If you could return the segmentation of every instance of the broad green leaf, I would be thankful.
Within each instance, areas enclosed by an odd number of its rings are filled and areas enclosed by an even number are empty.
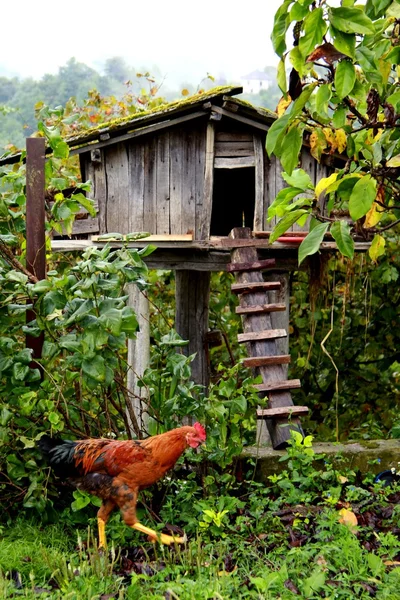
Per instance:
[[[286,94],[287,90],[286,72],[285,67],[285,61],[284,57],[282,57],[278,64],[277,73],[277,83],[283,94]]]
[[[376,234],[373,239],[371,245],[369,249],[369,255],[373,262],[377,261],[378,257],[382,256],[385,252],[385,238],[378,234]]]
[[[337,29],[345,33],[371,34],[375,33],[374,25],[361,8],[356,8],[341,7],[337,8],[329,8],[329,18],[332,25]]]
[[[0,234],[0,241],[5,244],[7,245],[14,246],[18,244],[18,239],[15,235],[11,234]]]
[[[103,324],[106,329],[113,335],[117,336],[121,333],[122,319],[122,315],[121,310],[114,308],[110,308],[103,313],[99,318],[99,322]]]
[[[284,233],[296,222],[303,216],[309,215],[309,211],[303,209],[299,209],[289,213],[279,221],[279,223],[275,227],[270,237],[270,243],[273,243],[275,241]]]
[[[371,175],[367,174],[356,182],[351,193],[349,201],[349,210],[351,218],[355,221],[367,214],[375,200],[377,183],[375,179],[371,177]]]
[[[289,54],[289,58],[291,63],[300,76],[301,77],[303,76],[306,70],[305,57],[302,55],[298,46],[294,46],[296,47],[292,48]]]
[[[304,19],[308,13],[309,12],[309,8],[308,3],[303,5],[299,2],[295,2],[292,7],[290,11],[290,20],[293,21],[300,21]]]
[[[5,279],[19,283],[24,284],[28,281],[28,276],[23,273],[19,271],[13,271],[6,272]]]
[[[327,113],[328,109],[328,105],[332,95],[331,84],[322,84],[319,88],[315,96],[315,107],[318,113],[324,118],[329,118]]]
[[[318,251],[325,234],[329,227],[329,223],[320,223],[319,225],[315,226],[311,232],[306,236],[302,242],[299,247],[298,264],[300,265],[306,257],[313,254]]]
[[[90,359],[84,359],[82,363],[82,370],[84,374],[90,377],[99,383],[105,382],[106,376],[106,370],[105,361],[102,356],[97,355]]]
[[[268,208],[268,221],[270,221],[273,217],[278,216],[283,216],[283,214],[279,214],[281,208],[287,205],[294,197],[303,192],[303,189],[298,188],[294,187],[288,187],[279,191],[275,199],[272,204]]]
[[[32,286],[32,290],[35,294],[40,293],[47,292],[53,288],[51,287],[53,287],[51,282],[47,280],[41,280]]]
[[[64,158],[62,159],[68,158],[69,154],[69,147],[67,143],[61,140],[56,143],[56,144],[52,145],[53,150],[55,159],[56,158]]]
[[[289,115],[292,122],[296,116],[301,113],[303,109],[309,100],[311,95],[318,84],[319,83],[315,82],[304,87],[302,92],[300,96],[294,102]]]
[[[387,8],[392,2],[392,0],[367,0],[366,6],[365,10],[368,17],[372,19],[377,19],[384,16],[385,12]]]
[[[13,375],[16,381],[24,381],[29,372],[29,366],[19,362],[15,362],[13,366]]]
[[[343,107],[338,107],[334,112],[332,118],[332,123],[335,128],[342,128],[345,126],[346,122],[347,113],[347,109]]]
[[[84,209],[86,209],[91,217],[95,217],[96,215],[96,210],[94,206],[93,200],[90,199],[85,196],[81,193],[78,193],[71,196],[71,200],[72,199],[78,202],[79,202]]]
[[[376,57],[374,52],[370,49],[364,46],[359,46],[356,51],[356,60],[365,72],[373,72],[377,70]]]
[[[345,221],[341,220],[333,223],[331,227],[330,231],[337,245],[339,250],[343,256],[353,259],[354,255],[354,241],[350,233],[350,225]]]
[[[274,22],[273,30],[271,36],[271,40],[275,51],[281,58],[284,53],[286,49],[286,41],[285,43],[286,33],[287,29],[290,23],[290,18],[288,12],[288,7],[292,4],[292,0],[285,0],[278,10],[275,15]]]
[[[348,34],[341,31],[332,26],[331,27],[331,33],[333,37],[333,44],[336,49],[344,54],[345,54],[353,59],[355,58],[355,54],[356,38],[355,34]]]
[[[300,38],[299,45],[300,52],[304,56],[308,56],[315,47],[315,46],[323,43],[323,37],[327,29],[327,25],[323,17],[323,8],[317,8],[308,13],[303,22],[303,27],[304,35]]]
[[[336,69],[335,76],[335,86],[336,92],[339,98],[342,99],[348,95],[352,91],[356,79],[356,75],[354,65],[350,61],[346,60],[342,60],[338,65]]]
[[[299,162],[299,156],[302,146],[302,129],[295,125],[290,130],[284,138],[282,142],[280,157],[281,164],[286,172],[290,175]]]
[[[273,123],[268,131],[266,141],[266,151],[270,157],[280,145],[285,133],[290,120],[290,114],[285,114]]]
[[[397,19],[400,19],[400,2],[397,1],[399,0],[394,0],[387,10],[386,12],[386,16],[389,17],[393,17]]]
[[[282,176],[288,185],[295,188],[299,188],[303,191],[314,188],[313,184],[309,175],[307,172],[300,168],[294,170],[290,175],[286,172],[282,172]]]

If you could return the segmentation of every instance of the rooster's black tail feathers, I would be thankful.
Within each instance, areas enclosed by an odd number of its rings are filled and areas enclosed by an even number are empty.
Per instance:
[[[44,434],[37,443],[37,445],[43,456],[51,467],[52,467],[56,475],[63,477],[76,476],[77,472],[76,471],[74,455],[75,452],[76,442],[69,440],[63,440],[59,438],[52,438]]]

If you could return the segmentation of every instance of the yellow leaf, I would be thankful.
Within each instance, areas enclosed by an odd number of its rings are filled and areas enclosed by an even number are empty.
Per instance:
[[[328,177],[320,179],[315,188],[315,194],[318,199],[319,199],[320,195],[333,183],[337,180],[338,173],[333,173]]]
[[[312,157],[313,156],[319,163],[324,149],[328,146],[323,131],[319,128],[314,129],[309,138]]]
[[[364,225],[365,228],[370,228],[375,226],[380,220],[382,215],[382,211],[379,210],[379,206],[375,201],[366,215]]]
[[[281,117],[285,112],[289,105],[291,104],[292,100],[289,94],[287,94],[286,99],[283,95],[278,104],[276,110],[278,117]]]
[[[372,261],[376,262],[378,257],[385,253],[385,240],[381,235],[377,234],[376,234],[373,239],[373,240],[369,249],[369,255]]]
[[[330,152],[333,153],[337,148],[337,142],[335,132],[331,129],[327,127],[325,127],[324,129],[323,127],[323,132],[327,141],[330,146]]]
[[[227,572],[229,571],[223,570],[219,571],[218,574],[219,577],[224,576],[232,575],[237,569],[237,565],[232,569],[234,570]]]
[[[345,132],[343,129],[339,129],[337,130],[336,131],[336,138],[337,146],[339,153],[342,153],[345,149],[347,145],[347,137]]]
[[[353,511],[352,511],[348,509],[344,508],[339,511],[339,514],[342,516],[339,518],[339,522],[347,526],[351,529],[353,529],[358,525],[358,521],[356,516]]]
[[[344,476],[340,475],[338,477],[338,481],[342,484],[346,483],[348,482],[348,478]]]

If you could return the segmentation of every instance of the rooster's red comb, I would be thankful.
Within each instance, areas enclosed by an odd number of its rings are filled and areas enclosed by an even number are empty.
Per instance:
[[[206,433],[205,429],[199,422],[195,422],[193,426],[195,429],[199,437],[204,440],[206,439]]]

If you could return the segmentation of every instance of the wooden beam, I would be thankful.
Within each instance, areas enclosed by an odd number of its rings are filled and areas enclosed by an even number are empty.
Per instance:
[[[201,240],[207,240],[210,236],[210,232],[212,208],[212,204],[214,181],[214,160],[215,124],[210,121],[207,126],[206,137],[206,147],[205,166],[204,181],[203,204],[203,209],[201,215],[201,220],[198,227],[196,223],[196,229],[199,231]]]
[[[249,156],[247,157],[216,157],[214,161],[214,168],[229,169],[244,168],[255,167],[255,160],[254,156]]]
[[[262,356],[252,357],[246,358],[242,360],[244,366],[250,368],[254,368],[262,366],[276,365],[289,364],[291,360],[290,355],[277,355],[275,356]]]
[[[240,283],[232,284],[231,289],[232,292],[238,294],[257,292],[264,292],[279,289],[280,285],[280,282],[266,282],[262,282],[244,283]]]
[[[173,119],[168,119],[161,122],[139,128],[118,136],[112,137],[106,140],[87,144],[81,147],[74,148],[70,150],[70,156],[72,155],[79,154],[101,148],[145,135],[147,135],[163,129],[171,127],[182,123],[188,121],[202,117],[206,117],[208,113],[202,110]],[[135,126],[133,122],[131,126]]]
[[[278,338],[287,337],[287,332],[283,329],[268,329],[270,330],[251,332],[238,334],[238,343],[255,342],[265,340],[273,340]]]
[[[264,392],[295,389],[301,388],[301,383],[299,379],[292,379],[294,380],[278,381],[270,381],[267,383],[257,384],[253,386],[259,391]]]
[[[236,314],[245,315],[255,314],[259,313],[282,312],[286,310],[286,304],[282,303],[272,303],[270,304],[259,305],[249,306],[240,306],[236,307]]]
[[[261,271],[264,269],[268,269],[277,265],[275,259],[267,259],[263,260],[260,260],[247,263],[229,263],[227,266],[227,272],[234,272],[253,271],[257,270]]]
[[[213,105],[212,110],[222,115],[242,123],[244,123],[262,131],[267,132],[271,126],[263,123],[258,122],[254,120],[237,114],[225,109],[218,106]]]
[[[309,408],[305,406],[290,406],[286,407],[280,407],[269,409],[257,409],[257,418],[287,418],[293,415],[294,416],[306,415],[309,411]]]

